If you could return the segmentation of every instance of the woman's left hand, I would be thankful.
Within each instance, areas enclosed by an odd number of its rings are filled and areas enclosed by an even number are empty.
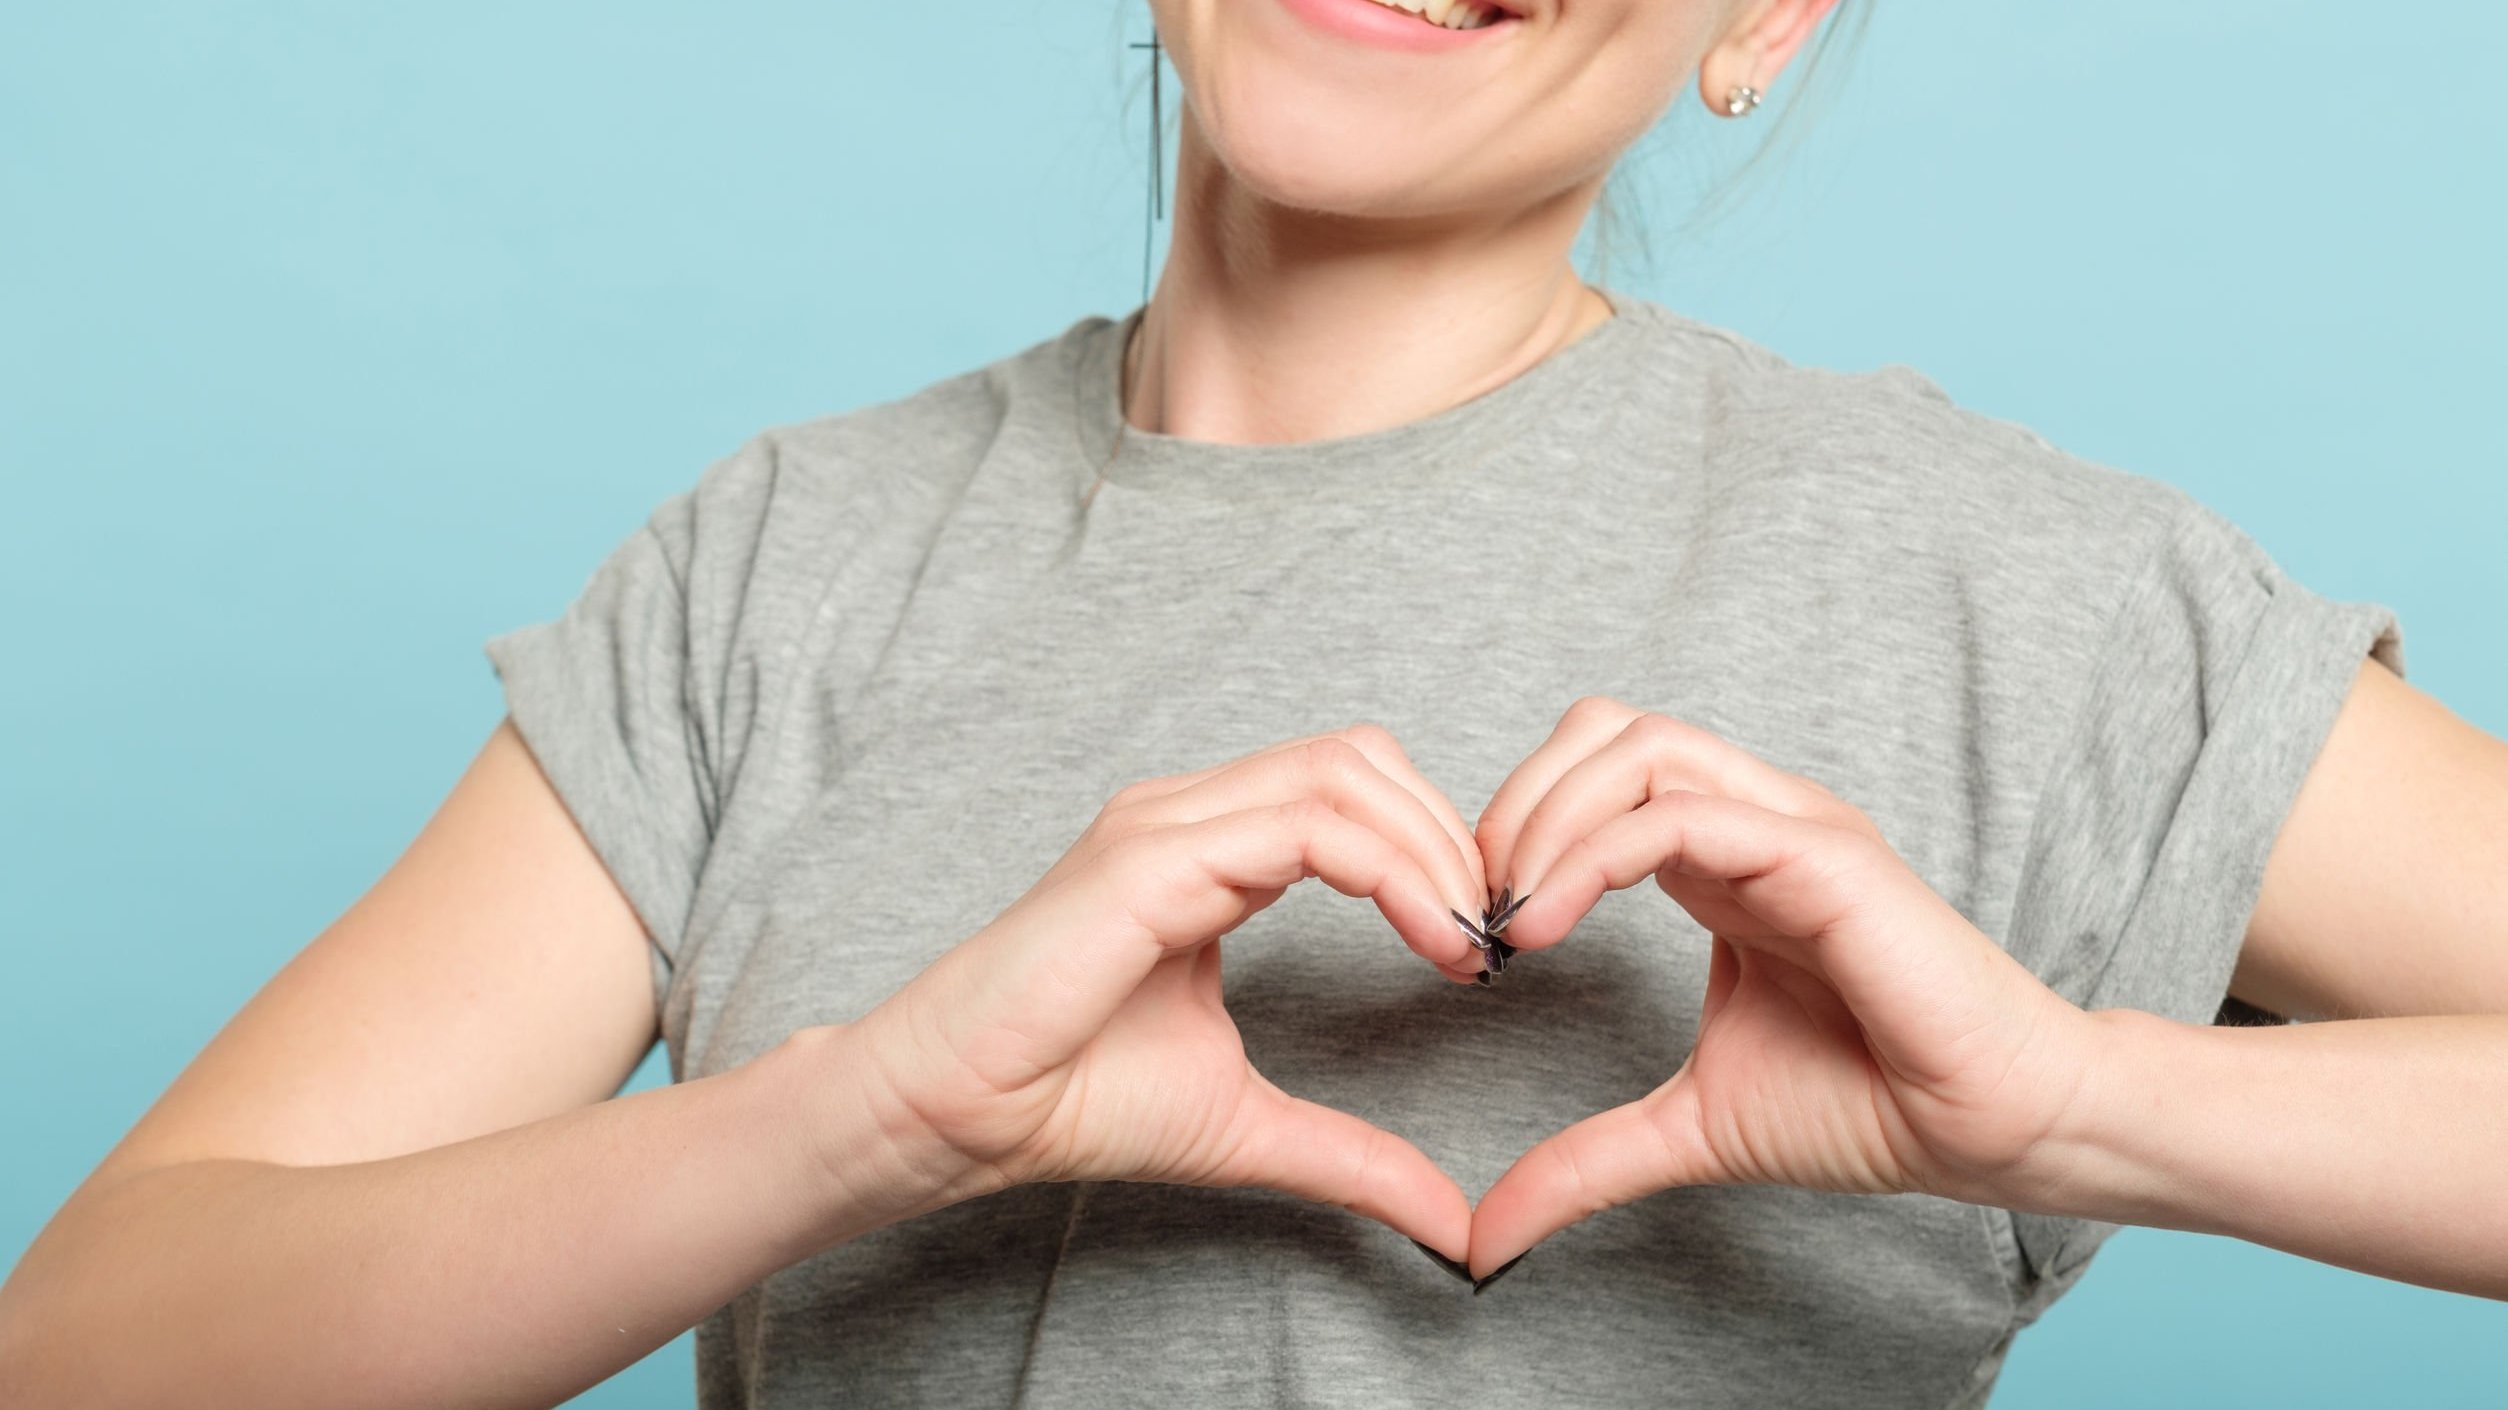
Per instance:
[[[2093,1046],[2090,1017],[2044,984],[1921,881],[1863,814],[1814,782],[1779,770],[1707,731],[1600,696],[1572,705],[1549,739],[1506,779],[1475,826],[1488,876],[1523,897],[1504,938],[1524,952],[1559,943],[1604,893],[1651,877],[1713,937],[1698,1039],[1681,1067],[1648,1096],[1570,1125],[1522,1155],[1477,1204],[1470,1267],[1486,1276],[1557,1230],[1606,1208],[1679,1185],[1761,1183],[1858,1194],[1918,1191],[1994,1204],[2046,1177],[2049,1139],[2081,1082]]]

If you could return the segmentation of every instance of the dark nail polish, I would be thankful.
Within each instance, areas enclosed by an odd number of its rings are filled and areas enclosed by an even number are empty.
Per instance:
[[[1472,1278],[1466,1265],[1443,1255],[1433,1248],[1418,1240],[1412,1238],[1413,1245],[1447,1271],[1463,1281],[1471,1282]]]
[[[1503,929],[1515,913],[1531,897],[1532,892],[1528,891],[1521,896],[1503,896],[1497,905],[1492,908],[1489,917],[1484,923],[1484,929],[1493,934]]]
[[[1522,1261],[1526,1254],[1520,1254],[1490,1274],[1473,1282],[1473,1294],[1477,1296]]]

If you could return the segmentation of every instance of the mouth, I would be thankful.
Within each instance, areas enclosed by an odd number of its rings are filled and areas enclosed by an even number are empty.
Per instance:
[[[1427,23],[1454,30],[1466,30],[1486,27],[1512,17],[1511,11],[1475,0],[1369,0],[1382,7],[1410,14]]]
[[[1281,0],[1287,9],[1327,34],[1375,46],[1415,52],[1434,53],[1460,48],[1474,48],[1509,30],[1524,17],[1519,7],[1529,0]]]

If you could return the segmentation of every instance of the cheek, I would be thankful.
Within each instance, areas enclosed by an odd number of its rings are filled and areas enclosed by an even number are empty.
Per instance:
[[[1631,46],[1617,51],[1583,75],[1578,99],[1581,121],[1593,139],[1616,153],[1634,143],[1669,115],[1684,97],[1694,98],[1698,58],[1685,49],[1668,45],[1653,51]]]
[[[1597,36],[1570,83],[1561,86],[1582,110],[1588,123],[1621,147],[1633,142],[1666,115],[1685,95],[1694,96],[1699,68],[1725,19],[1722,6],[1710,3],[1630,3],[1613,5],[1608,14],[1597,13],[1608,0],[1597,0],[1580,13],[1596,25]]]

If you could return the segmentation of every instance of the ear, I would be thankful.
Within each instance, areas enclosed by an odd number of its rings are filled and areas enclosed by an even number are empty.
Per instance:
[[[1725,114],[1727,96],[1736,85],[1748,84],[1764,94],[1772,88],[1774,81],[1840,0],[1742,0],[1728,28],[1699,64],[1699,89],[1702,102],[1719,115]]]

